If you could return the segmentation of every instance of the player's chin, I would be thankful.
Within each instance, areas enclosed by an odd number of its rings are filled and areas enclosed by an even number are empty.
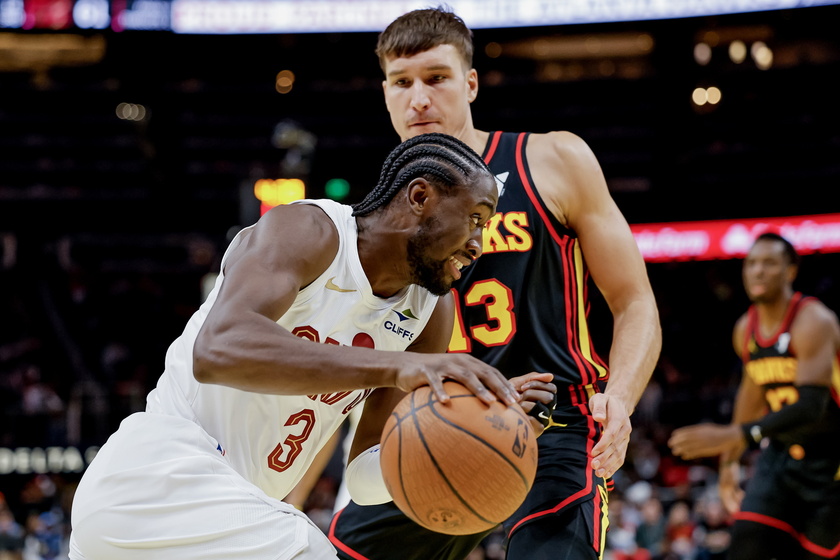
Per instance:
[[[426,283],[421,286],[434,295],[439,296],[444,296],[450,293],[452,285],[452,280],[439,280],[434,282]]]

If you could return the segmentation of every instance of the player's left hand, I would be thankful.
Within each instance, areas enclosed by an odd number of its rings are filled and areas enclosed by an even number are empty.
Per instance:
[[[624,463],[632,429],[629,411],[621,400],[603,393],[596,393],[590,398],[589,406],[594,420],[602,425],[602,433],[600,439],[591,452],[592,459],[591,464],[597,476],[607,478],[611,477]]]
[[[537,435],[541,434],[545,427],[549,424],[551,413],[556,402],[557,386],[552,382],[554,377],[552,373],[539,373],[534,372],[509,379],[511,383],[521,396],[521,400],[519,404],[529,417],[532,427]],[[544,406],[539,406],[539,412],[547,416],[543,421],[533,413],[538,403]]]
[[[674,455],[686,460],[716,456],[742,443],[743,435],[740,426],[732,424],[724,425],[709,423],[696,424],[674,430],[668,442],[670,448]]]

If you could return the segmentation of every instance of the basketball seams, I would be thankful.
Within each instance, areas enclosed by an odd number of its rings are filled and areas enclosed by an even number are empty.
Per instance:
[[[411,414],[414,420],[420,440],[426,453],[440,476],[456,498],[474,515],[479,519],[487,523],[499,523],[495,521],[487,519],[480,514],[465,500],[461,493],[453,486],[448,477],[444,472],[435,456],[430,449],[423,431],[420,427],[416,414],[417,409],[414,408],[414,394],[412,394],[412,402]],[[435,396],[430,390],[429,395],[429,399],[424,407],[428,406],[436,417],[441,418],[439,414],[435,411],[434,403],[439,401],[435,400]],[[444,419],[447,424],[453,425],[449,420]]]
[[[452,535],[471,534],[491,528],[509,516],[518,505],[518,494],[528,492],[533,482],[528,473],[529,466],[535,470],[537,457],[535,436],[522,412],[513,407],[486,405],[459,382],[446,380],[450,403],[440,403],[431,387],[421,386],[413,391],[394,408],[381,435],[383,475],[398,507],[416,522],[430,530]],[[481,458],[479,462],[454,460],[452,450],[469,450],[468,458]],[[487,473],[483,487],[476,483],[475,473]]]
[[[412,516],[416,519],[421,519],[414,507],[404,483],[402,459],[402,430],[398,430],[400,447],[398,449],[398,456],[397,460],[400,484],[405,501],[411,510]],[[420,429],[419,422],[415,413],[415,399],[418,392],[415,391],[410,394],[410,401],[411,405],[409,413],[405,417],[406,420],[410,417],[414,422],[415,428],[422,439],[422,432]],[[399,417],[396,426],[399,427],[402,422]]]
[[[467,430],[440,414],[434,406],[431,406],[432,413],[446,424],[464,433],[473,439],[479,442],[491,450],[508,464],[520,477],[526,489],[530,488],[527,477],[518,466],[509,459],[506,455],[485,439]],[[473,395],[459,395],[465,397],[471,397],[478,398]],[[436,400],[429,405],[441,402]]]

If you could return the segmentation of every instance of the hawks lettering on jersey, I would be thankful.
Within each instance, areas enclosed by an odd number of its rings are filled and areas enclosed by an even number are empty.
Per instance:
[[[769,358],[749,362],[746,366],[746,372],[757,385],[768,385],[774,383],[793,383],[796,378],[796,359],[791,357],[783,357]]]
[[[523,212],[496,213],[487,223],[483,232],[483,254],[512,251],[524,252],[532,250],[533,245],[533,239],[527,228],[529,224],[527,214]]]

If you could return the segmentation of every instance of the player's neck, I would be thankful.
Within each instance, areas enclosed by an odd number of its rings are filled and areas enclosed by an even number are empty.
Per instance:
[[[466,132],[459,138],[478,154],[483,156],[489,137],[489,132],[482,131],[470,126]]]
[[[372,291],[376,296],[386,298],[393,296],[409,284],[408,267],[405,246],[405,237],[393,229],[382,229],[378,220],[371,217],[357,217],[358,237],[357,248],[361,265],[370,284]],[[388,259],[383,259],[381,255],[388,255]]]
[[[779,297],[772,300],[757,303],[756,306],[760,326],[763,332],[774,332],[785,318],[790,302],[793,296],[793,289],[785,289]]]

